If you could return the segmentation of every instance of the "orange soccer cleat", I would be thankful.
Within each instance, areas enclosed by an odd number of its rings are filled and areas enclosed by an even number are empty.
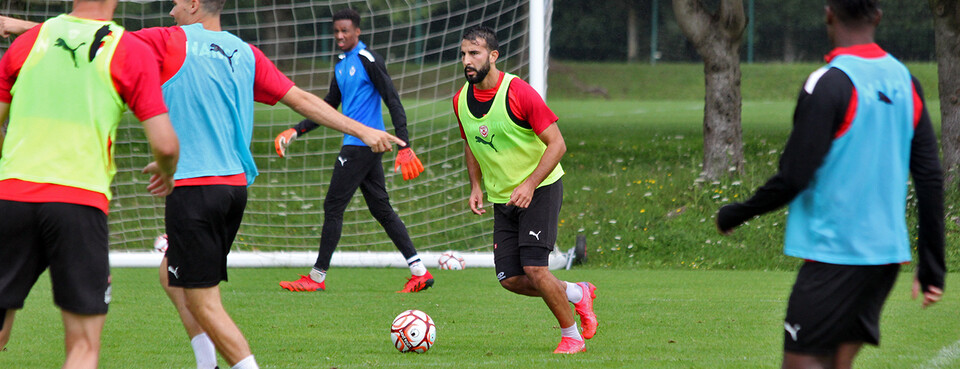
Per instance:
[[[424,275],[420,276],[411,276],[405,284],[403,289],[396,292],[401,293],[406,293],[419,292],[424,290],[434,285],[434,280],[432,276],[428,270]]]
[[[283,281],[279,282],[281,287],[290,291],[298,292],[321,291],[325,291],[325,281],[320,283],[316,282],[308,276],[301,275],[301,278],[296,281]]]

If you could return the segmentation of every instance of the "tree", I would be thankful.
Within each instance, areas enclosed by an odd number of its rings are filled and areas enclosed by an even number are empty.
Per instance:
[[[928,0],[933,12],[935,35],[935,46],[938,64],[939,89],[941,109],[942,126],[942,144],[944,167],[948,174],[946,178],[949,183],[956,179],[956,171],[960,163],[960,2],[953,0]]]
[[[703,175],[708,179],[717,179],[730,168],[738,173],[742,171],[744,165],[741,122],[741,109],[742,105],[740,87],[741,78],[739,49],[746,25],[746,19],[742,0],[720,0],[717,10],[709,11],[701,0],[673,0],[673,7],[676,18],[683,32],[703,59],[705,82]]]

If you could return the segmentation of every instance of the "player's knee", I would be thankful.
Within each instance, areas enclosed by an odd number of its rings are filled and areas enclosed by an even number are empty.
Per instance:
[[[503,288],[512,292],[517,292],[520,288],[520,280],[519,276],[510,277],[502,280],[500,280],[500,284]]]

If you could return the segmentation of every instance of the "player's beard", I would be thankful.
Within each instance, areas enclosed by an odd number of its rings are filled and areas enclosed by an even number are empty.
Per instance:
[[[470,84],[477,84],[483,81],[490,71],[491,67],[489,63],[487,63],[479,69],[480,70],[470,67],[464,67],[464,73],[465,77]],[[472,78],[467,72],[472,70],[476,72]]]

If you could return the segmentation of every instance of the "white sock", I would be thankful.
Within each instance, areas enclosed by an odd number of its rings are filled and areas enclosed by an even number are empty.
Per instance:
[[[232,367],[232,369],[260,369],[256,362],[253,355],[250,355],[242,360]]]
[[[563,282],[566,283],[566,294],[568,301],[575,304],[580,302],[583,297],[583,291],[581,287],[577,284],[568,282]]]
[[[214,344],[206,333],[201,333],[191,339],[191,343],[195,356],[198,369],[215,369],[217,366],[217,358]]]
[[[580,341],[584,340],[579,331],[576,322],[572,326],[565,328],[561,328],[562,337],[568,337],[573,338]]]
[[[326,272],[318,269],[314,267],[310,272],[309,275],[311,279],[318,283],[323,283],[325,279]]]
[[[413,276],[422,276],[427,273],[427,270],[418,256],[416,255],[407,260],[409,267]]]

